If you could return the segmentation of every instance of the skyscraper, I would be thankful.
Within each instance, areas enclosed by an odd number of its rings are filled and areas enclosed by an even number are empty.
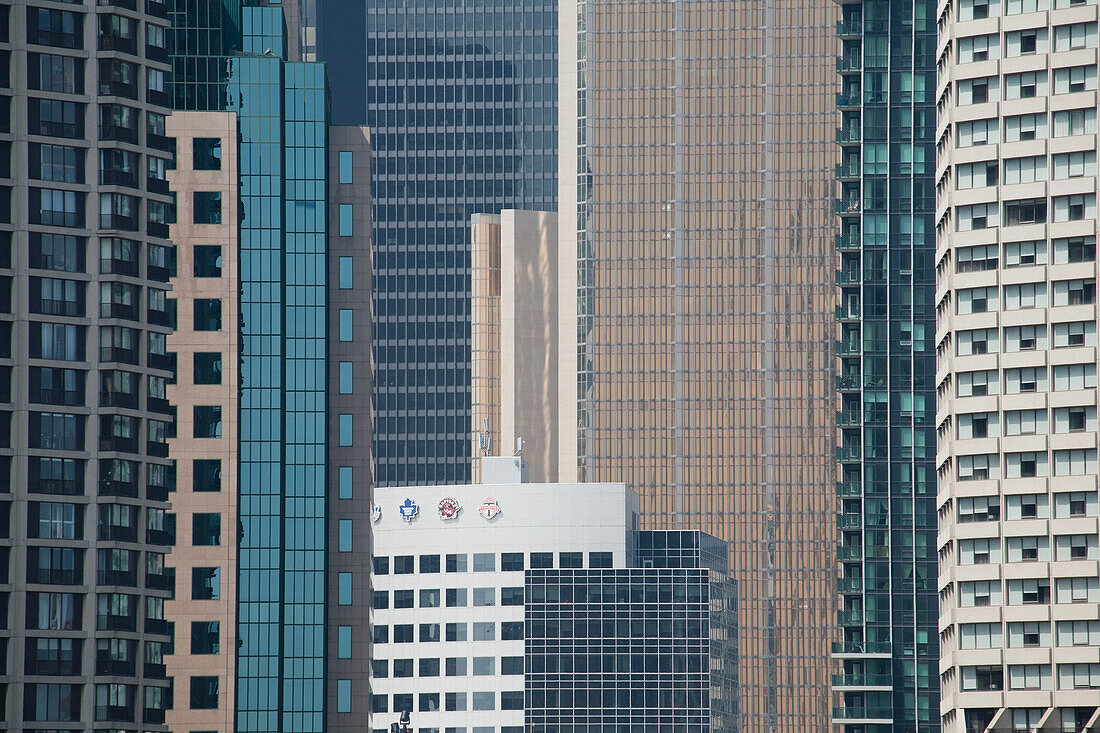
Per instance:
[[[556,205],[556,3],[545,0],[464,3],[349,3],[328,0],[320,5],[319,58],[327,63],[333,79],[334,121],[340,124],[366,124],[371,128],[374,167],[375,431],[375,478],[378,485],[461,483],[470,480],[473,443],[470,433],[470,216],[510,208],[553,210]]]
[[[1100,680],[1100,599],[1097,483],[1096,210],[1097,5],[1073,0],[963,0],[938,6],[941,54],[939,83],[937,244],[939,537],[942,718],[944,729],[965,731],[997,729],[1080,731],[1097,720]]]
[[[559,480],[624,481],[641,494],[643,528],[699,529],[730,543],[730,570],[739,587],[741,729],[756,731],[825,730],[830,724],[830,645],[836,630],[835,368],[832,351],[835,325],[835,70],[837,5],[815,2],[586,2],[561,7],[559,272],[577,271],[576,288],[562,294],[559,333],[578,333],[579,352],[561,351],[559,420],[569,433],[561,438]]]
[[[166,516],[168,493],[175,479],[165,443],[172,417],[165,396],[173,368],[165,348],[171,321],[166,291],[172,255],[168,237],[169,196],[165,174],[172,152],[165,134],[167,57],[165,49],[167,7],[161,2],[40,3],[19,1],[0,6],[0,267],[0,385],[4,402],[0,415],[0,528],[0,652],[4,676],[0,682],[0,717],[13,729],[89,730],[104,727],[162,731],[172,693],[162,660],[170,640],[163,609],[172,587],[163,559],[172,541]]]
[[[838,31],[841,40],[838,144],[842,155],[837,171],[841,198],[836,209],[840,219],[837,322],[839,462],[840,593],[842,638],[833,648],[842,672],[833,683],[843,705],[832,716],[849,731],[936,731],[939,706],[935,473],[934,209],[935,127],[935,9],[931,3],[864,1],[843,3]]]
[[[172,101],[177,110],[236,112],[239,171],[239,322],[220,326],[240,329],[239,437],[237,443],[238,507],[236,595],[237,599],[235,729],[241,731],[321,731],[325,725],[326,586],[328,314],[327,92],[322,64],[286,61],[286,27],[280,5],[245,6],[213,0],[179,0],[172,6],[171,58],[173,66]],[[204,315],[219,318],[222,310],[212,303]],[[200,192],[196,192],[193,207],[197,218]]]

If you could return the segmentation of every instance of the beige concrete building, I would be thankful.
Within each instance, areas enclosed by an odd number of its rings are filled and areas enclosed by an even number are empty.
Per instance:
[[[167,135],[177,140],[177,167],[167,175],[177,199],[177,220],[169,232],[177,253],[176,273],[171,282],[176,303],[178,329],[168,337],[168,350],[176,354],[177,381],[168,387],[167,398],[177,411],[177,435],[169,441],[169,451],[177,466],[177,488],[171,499],[176,521],[176,543],[166,562],[175,569],[176,598],[166,603],[166,617],[175,623],[174,653],[165,657],[168,675],[175,680],[175,706],[167,712],[166,722],[172,730],[234,731],[237,545],[239,304],[238,299],[238,203],[237,116],[229,112],[177,112],[168,118]],[[213,708],[200,708],[191,704],[203,699],[216,701]]]
[[[517,438],[523,439],[522,450],[533,482],[556,482],[558,470],[558,292],[561,286],[558,274],[556,214],[545,212],[505,210],[498,215],[474,215],[471,226],[472,331],[472,432],[475,436],[474,451],[489,455],[511,455],[517,448]],[[474,461],[475,480],[480,480],[480,461]]]
[[[560,481],[624,481],[642,496],[642,528],[703,530],[730,543],[730,569],[739,589],[741,731],[824,731],[831,725],[830,642],[837,640],[837,603],[834,319],[836,110],[839,5],[825,2],[674,3],[590,1],[563,5],[560,15],[559,212],[560,334],[577,334],[579,351],[559,350]]]
[[[952,0],[939,3],[939,95],[937,236],[939,559],[942,718],[945,731],[1034,730],[1082,731],[1100,718],[1100,552],[1097,492],[1096,207],[1097,185],[1097,3],[1072,0]]]

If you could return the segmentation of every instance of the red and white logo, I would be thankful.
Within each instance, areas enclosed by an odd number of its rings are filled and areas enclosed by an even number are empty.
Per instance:
[[[441,500],[438,505],[438,512],[440,517],[445,521],[455,519],[461,510],[460,504],[453,498],[448,497]]]
[[[478,511],[486,520],[491,520],[501,513],[501,508],[495,499],[491,497],[486,497]]]

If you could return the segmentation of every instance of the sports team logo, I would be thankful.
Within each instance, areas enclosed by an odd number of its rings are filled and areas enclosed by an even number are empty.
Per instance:
[[[410,498],[407,498],[399,507],[399,512],[403,519],[410,523],[414,517],[417,516],[419,509],[418,505]]]
[[[448,497],[441,500],[438,504],[438,512],[440,517],[445,521],[455,519],[458,515],[462,508],[460,504],[454,498]]]
[[[372,504],[372,511],[371,516],[373,524],[380,521],[382,517],[382,510],[381,506],[376,504]]]
[[[497,501],[491,497],[486,497],[478,511],[486,520],[491,520],[501,513],[501,509]]]

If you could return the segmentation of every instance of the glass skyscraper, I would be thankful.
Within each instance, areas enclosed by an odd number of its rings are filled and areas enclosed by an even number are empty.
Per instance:
[[[560,425],[579,434],[561,438],[559,480],[624,481],[641,494],[643,529],[698,529],[729,542],[729,569],[738,586],[740,728],[755,731],[826,730],[831,723],[830,643],[836,635],[836,583],[834,289],[835,181],[836,4],[816,2],[677,2],[588,0],[563,6],[560,18],[560,272],[577,271],[575,296],[565,291],[559,333],[578,333],[579,351],[559,355]]]
[[[931,1],[867,0],[843,3],[838,30],[842,50],[836,65],[840,76],[838,144],[842,155],[837,170],[841,198],[836,209],[840,219],[837,321],[840,339],[837,344],[840,444],[837,448],[841,578],[839,582],[841,638],[832,651],[842,668],[833,685],[842,703],[832,717],[848,731],[937,731],[939,705],[936,548],[934,230],[936,5]]]
[[[327,62],[333,81],[334,120],[340,124],[367,124],[372,131],[373,165],[375,344],[375,478],[378,486],[468,482],[475,448],[470,431],[470,216],[509,208],[556,209],[556,3],[549,0],[478,0],[464,4],[385,1],[347,12],[332,0],[321,3],[319,58]]]
[[[286,29],[281,5],[239,6],[208,0],[178,0],[173,6],[170,51],[175,74],[171,90],[174,107],[183,110],[223,110],[237,113],[239,130],[241,371],[239,462],[239,499],[236,729],[242,731],[321,731],[324,725],[326,447],[327,103],[324,68],[322,64],[285,61]]]

